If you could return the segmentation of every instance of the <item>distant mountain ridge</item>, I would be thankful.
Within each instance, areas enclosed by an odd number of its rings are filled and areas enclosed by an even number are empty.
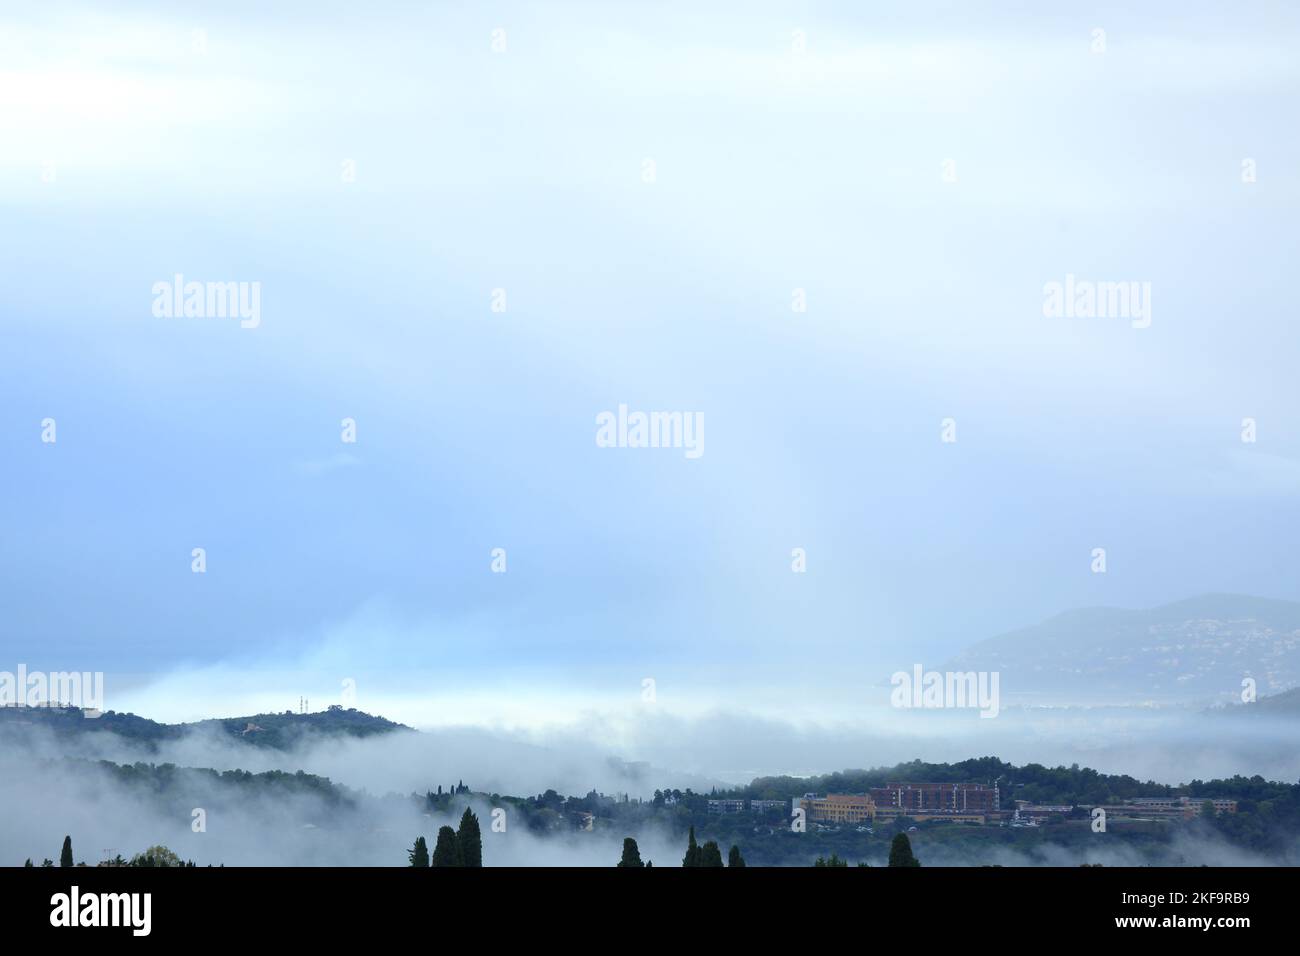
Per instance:
[[[1288,691],[1273,695],[1260,697],[1256,700],[1249,703],[1236,703],[1221,707],[1214,707],[1206,712],[1216,715],[1255,717],[1272,717],[1289,718],[1300,717],[1300,688],[1294,688]]]
[[[179,739],[189,734],[214,731],[252,746],[284,750],[312,737],[361,737],[397,731],[412,731],[407,726],[357,710],[338,707],[311,713],[266,713],[240,717],[210,719],[190,723],[166,724],[132,714],[108,711],[96,718],[88,718],[81,709],[73,707],[10,707],[0,707],[0,727],[28,725],[48,729],[59,735],[107,733],[148,745]]]
[[[1071,702],[1179,702],[1232,699],[1240,694],[1243,678],[1253,678],[1262,697],[1300,686],[1300,603],[1230,594],[1209,594],[1145,610],[1098,607],[1067,611],[1038,624],[979,642],[946,663],[945,670],[999,672],[1002,699],[1027,702],[1035,698]]]

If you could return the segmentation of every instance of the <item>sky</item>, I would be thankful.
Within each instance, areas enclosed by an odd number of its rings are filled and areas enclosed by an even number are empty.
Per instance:
[[[0,668],[105,670],[110,707],[175,720],[343,701],[408,722],[537,725],[642,705],[648,678],[661,705],[683,715],[729,708],[805,715],[860,698],[898,668],[938,660],[984,638],[1080,606],[1148,607],[1211,591],[1300,600],[1292,546],[1300,529],[1300,392],[1293,284],[1300,182],[1298,12],[1284,4],[1093,4],[1078,14],[1005,4],[548,4],[229,4],[199,13],[153,3],[68,4],[0,5]],[[702,417],[703,449],[599,447],[596,417],[621,406]],[[179,274],[187,281],[259,284],[258,319],[156,315],[154,286]],[[1067,278],[1148,287],[1149,318],[1045,316],[1045,285]]]

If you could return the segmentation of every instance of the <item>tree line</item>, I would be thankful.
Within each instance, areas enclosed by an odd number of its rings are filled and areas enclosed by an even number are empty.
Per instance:
[[[689,829],[687,849],[682,863],[682,867],[713,867],[720,868],[724,866],[719,844],[711,839],[702,845],[697,842],[694,825]],[[914,855],[907,833],[899,832],[892,841],[888,863],[888,867],[921,867],[920,861]],[[628,836],[624,841],[622,856],[617,866],[635,868],[652,866],[652,861],[642,862],[636,840]],[[729,851],[726,866],[732,868],[744,868],[746,864],[738,846],[733,844]],[[819,857],[813,865],[817,867],[847,867],[848,863],[833,852],[830,858]],[[860,868],[869,864],[859,863]]]
[[[175,853],[164,846],[158,845],[136,854],[128,861],[119,854],[111,859],[100,861],[98,867],[164,867],[193,868],[197,865],[191,860],[183,860]],[[84,867],[88,865],[84,862],[75,864],[71,838],[68,834],[63,842],[57,867]],[[38,867],[47,868],[57,865],[50,859],[46,857]],[[29,857],[24,864],[24,868],[34,868],[38,866]]]

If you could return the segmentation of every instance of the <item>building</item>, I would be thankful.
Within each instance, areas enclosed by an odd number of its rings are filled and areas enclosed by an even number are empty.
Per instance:
[[[1130,801],[1121,804],[1105,805],[1101,806],[1109,819],[1141,821],[1178,821],[1191,819],[1197,814],[1197,808],[1190,806],[1183,806],[1177,803],[1169,804],[1162,803],[1140,804]]]
[[[883,815],[905,815],[920,818],[949,818],[955,815],[986,817],[1001,812],[1000,791],[996,784],[992,787],[977,783],[924,783],[903,782],[888,784],[884,787],[871,789],[870,794],[877,807],[877,812]]]
[[[1214,807],[1216,813],[1237,813],[1237,801],[1232,799],[1212,798],[1206,798],[1199,800],[1189,798],[1191,803],[1196,807],[1197,814],[1199,814],[1204,803],[1208,800]]]
[[[1160,819],[1177,819],[1188,820],[1200,815],[1206,802],[1212,803],[1216,813],[1237,813],[1237,800],[1221,798],[1196,798],[1185,796],[1173,797],[1148,797],[1132,798],[1119,805],[1105,806],[1107,814],[1122,818],[1155,820]]]
[[[1032,821],[1039,822],[1054,817],[1067,817],[1074,813],[1075,807],[1071,805],[1035,805],[1025,800],[1016,800],[1013,821]]]
[[[858,823],[870,823],[874,818],[876,811],[875,803],[870,795],[829,794],[823,797],[807,793],[799,802],[800,807],[804,810],[808,820],[816,822],[857,824]]]
[[[1140,797],[1125,801],[1127,805],[1149,809],[1180,810],[1187,811],[1190,807],[1191,815],[1199,815],[1205,802],[1213,803],[1216,813],[1235,813],[1237,809],[1237,800],[1218,798],[1196,798],[1184,796],[1174,797]]]
[[[1150,809],[1163,809],[1168,810],[1179,809],[1186,804],[1187,797],[1137,797],[1124,802],[1131,805]]]
[[[785,810],[790,806],[790,802],[785,800],[750,800],[750,810],[755,813],[766,813]]]
[[[730,813],[740,813],[744,811],[745,807],[745,799],[710,799],[708,802],[708,813],[718,815]]]

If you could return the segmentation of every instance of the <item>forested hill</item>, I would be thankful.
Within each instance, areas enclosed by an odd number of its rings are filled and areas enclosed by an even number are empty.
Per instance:
[[[71,707],[1,707],[0,724],[16,731],[26,727],[47,729],[59,735],[110,734],[148,745],[181,738],[193,733],[216,732],[256,747],[286,749],[311,737],[363,737],[396,731],[413,732],[404,725],[351,708],[336,707],[312,713],[268,713],[176,724],[162,723],[132,714],[108,711],[96,718],[87,717],[82,709]]]
[[[807,793],[861,793],[889,782],[969,782],[999,785],[1006,807],[1016,798],[1040,804],[1104,805],[1140,796],[1211,796],[1263,799],[1296,789],[1284,783],[1271,782],[1260,776],[1209,781],[1193,780],[1181,786],[1170,786],[1123,775],[1108,774],[1076,765],[1051,767],[1030,763],[1020,767],[994,757],[980,757],[953,763],[929,763],[917,760],[885,768],[846,770],[813,777],[759,777],[744,787],[718,795],[763,799],[787,799]]]

